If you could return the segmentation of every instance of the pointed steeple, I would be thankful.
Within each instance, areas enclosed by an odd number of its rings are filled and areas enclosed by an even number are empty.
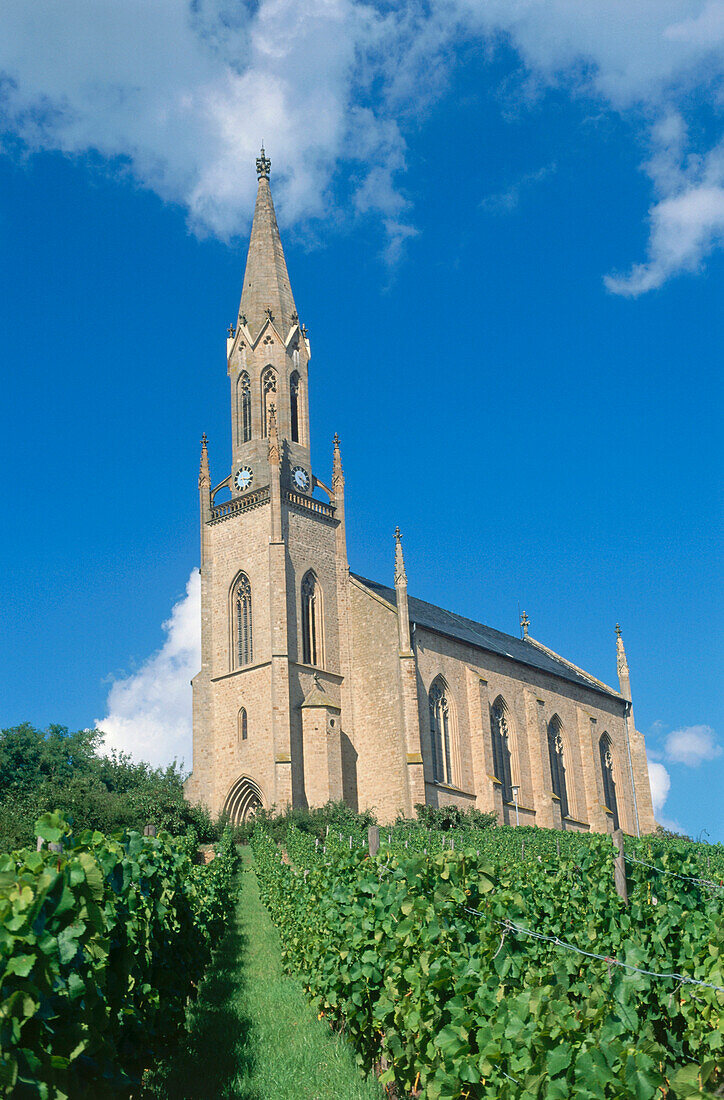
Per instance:
[[[617,644],[617,669],[621,693],[626,699],[631,700],[630,676],[620,625],[616,623]]]
[[[198,484],[200,505],[201,552],[201,565],[203,568],[207,555],[208,529],[206,525],[211,517],[211,485],[209,461],[206,434],[202,434]]]
[[[407,585],[407,579],[402,548],[401,533],[398,525],[395,530],[395,573],[394,578],[396,597],[398,621],[399,651],[402,656],[411,653],[411,642]]]
[[[333,465],[332,488],[335,498],[344,491],[344,477],[341,458],[340,441],[338,434],[335,433],[333,441]]]
[[[198,484],[199,489],[202,489],[203,487],[210,488],[210,474],[208,453],[207,444],[207,435],[203,433],[201,441],[201,449],[200,464]]]
[[[407,585],[407,578],[405,568],[402,546],[402,536],[398,525],[395,530],[395,586]]]
[[[285,340],[292,325],[298,322],[296,310],[273,203],[269,181],[271,164],[262,145],[261,154],[257,160],[258,190],[238,316],[245,319],[252,338],[256,337],[269,317]]]
[[[335,507],[338,524],[336,534],[336,549],[337,567],[344,573],[349,571],[347,556],[345,514],[345,482],[342,464],[339,435],[335,433],[333,442],[332,502]]]

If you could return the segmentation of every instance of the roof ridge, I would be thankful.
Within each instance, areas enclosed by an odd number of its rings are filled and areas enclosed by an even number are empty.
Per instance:
[[[443,608],[414,596],[409,596],[410,620],[425,628],[506,657],[548,673],[591,688],[618,699],[622,698],[620,693],[591,674],[532,638],[523,639]],[[382,600],[394,607],[396,603],[396,594],[393,588],[351,572],[350,576],[376,599]],[[541,655],[537,660],[528,659],[525,650],[533,657],[536,651]],[[440,616],[444,616],[447,621],[440,621]]]
[[[597,678],[566,658],[562,656],[534,638],[528,635],[525,641],[535,646],[548,655],[564,664],[572,669],[580,675],[613,694],[619,697],[620,693],[604,682]]]

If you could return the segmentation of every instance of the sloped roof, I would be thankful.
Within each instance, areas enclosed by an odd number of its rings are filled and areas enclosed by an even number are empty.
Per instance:
[[[550,651],[545,652],[538,648],[536,643],[509,635],[416,598],[408,596],[410,620],[425,628],[511,659],[613,698],[621,699],[619,693],[603,684],[594,677],[590,677]],[[391,604],[396,606],[396,593],[394,589],[355,574],[351,574],[362,585]]]

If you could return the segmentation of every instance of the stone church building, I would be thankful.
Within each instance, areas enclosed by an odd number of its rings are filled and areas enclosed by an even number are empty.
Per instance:
[[[635,728],[627,663],[620,631],[617,638],[618,691],[533,639],[523,615],[523,637],[513,637],[409,595],[400,531],[391,540],[390,585],[369,580],[349,570],[345,531],[345,488],[339,440],[334,436],[330,485],[313,472],[310,459],[309,340],[297,313],[270,192],[270,163],[263,150],[257,164],[258,190],[237,324],[230,327],[227,344],[232,430],[232,467],[220,484],[212,485],[206,439],[202,441],[200,476],[202,667],[193,682],[193,771],[187,783],[187,796],[238,822],[260,807],[315,806],[342,798],[354,808],[373,808],[382,822],[413,813],[415,804],[454,805],[496,812],[500,821],[578,830],[648,832],[655,828],[643,736]]]

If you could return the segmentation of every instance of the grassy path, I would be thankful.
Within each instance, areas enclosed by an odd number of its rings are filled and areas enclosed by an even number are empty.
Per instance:
[[[240,894],[233,925],[229,928],[190,1015],[190,1032],[187,1049],[168,1067],[159,1071],[154,1095],[171,1100],[311,1100],[379,1100],[384,1095],[376,1080],[362,1080],[350,1047],[318,1019],[299,986],[282,972],[279,937],[261,900],[249,850],[242,853],[248,872],[239,875]]]

